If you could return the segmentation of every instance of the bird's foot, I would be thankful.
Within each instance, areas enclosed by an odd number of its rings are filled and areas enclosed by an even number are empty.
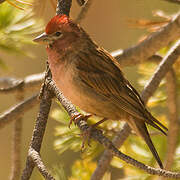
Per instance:
[[[82,133],[81,134],[82,139],[83,137],[81,148],[81,150],[82,152],[85,146],[85,142],[87,141],[88,146],[92,146],[90,144],[91,135],[93,128],[95,128],[100,124],[106,121],[108,118],[103,118],[103,119],[92,125],[90,125],[88,129],[87,129]]]
[[[90,126],[90,127],[80,134],[80,135],[82,138],[81,151],[83,152],[85,149],[85,144],[87,141],[87,145],[90,147],[91,147],[90,143],[92,128],[92,126]]]
[[[81,150],[83,152],[85,145],[86,140],[89,147],[90,145],[91,134],[93,129],[94,128],[95,128],[100,124],[106,121],[107,119],[108,118],[103,118],[103,119],[94,124],[89,126],[89,128],[88,128],[81,133],[80,136],[82,137],[82,141]],[[90,115],[85,115],[78,113],[71,117],[71,119],[69,123],[69,129],[73,121],[76,124],[81,120],[87,121],[88,118],[92,116],[93,115],[88,114]]]
[[[92,116],[93,115],[88,114],[90,115],[84,115],[80,113],[73,115],[70,120],[68,128],[69,126],[69,129],[73,121],[75,124],[75,126],[78,122],[78,121],[82,120],[87,121],[88,118]]]

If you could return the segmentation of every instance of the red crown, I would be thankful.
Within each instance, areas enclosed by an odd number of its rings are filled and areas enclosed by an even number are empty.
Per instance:
[[[46,34],[51,34],[55,32],[59,29],[59,25],[67,24],[69,21],[69,19],[67,15],[57,15],[55,16],[51,19],[47,25],[45,30]]]

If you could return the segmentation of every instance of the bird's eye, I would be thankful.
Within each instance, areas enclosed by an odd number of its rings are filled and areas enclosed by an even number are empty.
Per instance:
[[[56,32],[55,34],[58,38],[61,34],[61,32]]]

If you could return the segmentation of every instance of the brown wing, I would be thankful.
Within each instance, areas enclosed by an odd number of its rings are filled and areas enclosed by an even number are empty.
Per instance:
[[[97,93],[102,96],[106,97],[109,101],[113,103],[118,107],[134,117],[142,120],[156,128],[165,133],[160,127],[156,125],[156,123],[165,129],[167,129],[149,113],[146,109],[142,100],[137,92],[131,85],[124,77],[118,65],[118,62],[112,57],[104,50],[99,48],[100,49],[89,49],[85,52],[80,52],[78,55],[79,60],[77,66],[81,80],[84,83],[91,88]]]

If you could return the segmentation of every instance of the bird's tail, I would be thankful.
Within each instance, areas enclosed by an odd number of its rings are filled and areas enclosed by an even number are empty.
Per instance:
[[[161,169],[163,169],[163,165],[159,156],[154,146],[149,134],[146,126],[144,122],[138,119],[132,118],[130,122],[129,120],[129,124],[133,129],[134,130],[142,137],[148,146],[156,160],[159,165]]]

